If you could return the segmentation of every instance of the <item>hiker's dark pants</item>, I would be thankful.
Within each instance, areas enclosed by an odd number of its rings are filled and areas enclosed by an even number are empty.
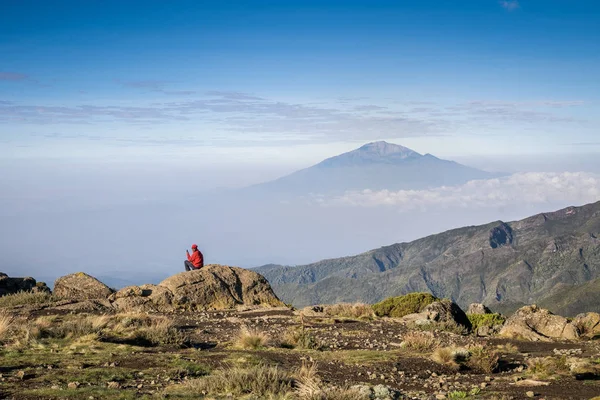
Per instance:
[[[190,271],[198,269],[198,268],[195,267],[191,262],[186,260],[184,263],[186,272],[187,271]]]

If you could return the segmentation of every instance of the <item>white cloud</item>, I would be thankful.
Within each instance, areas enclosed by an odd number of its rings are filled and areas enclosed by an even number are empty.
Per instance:
[[[515,206],[536,205],[553,203],[580,204],[594,202],[600,200],[600,175],[582,172],[565,172],[561,173],[518,173],[505,178],[472,181],[460,186],[435,188],[428,190],[375,191],[367,190],[356,192],[348,192],[341,196],[330,198],[315,198],[316,202],[327,206],[340,205],[363,207],[390,206],[400,211],[419,210],[425,210],[433,208],[477,208]]]
[[[512,11],[517,9],[520,8],[520,5],[518,1],[516,0],[502,0],[504,1],[500,1],[501,6],[509,11]]]

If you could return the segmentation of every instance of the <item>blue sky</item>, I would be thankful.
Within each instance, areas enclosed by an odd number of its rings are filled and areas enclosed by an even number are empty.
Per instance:
[[[88,158],[114,159],[199,157],[207,162],[309,163],[369,141],[384,139],[443,156],[594,153],[600,151],[600,2],[583,0],[345,1],[324,0],[236,1],[54,1],[0,0],[0,155],[4,158]]]

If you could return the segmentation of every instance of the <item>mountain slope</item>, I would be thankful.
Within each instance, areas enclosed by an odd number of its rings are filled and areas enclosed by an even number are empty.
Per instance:
[[[270,193],[303,194],[315,193],[322,194],[338,193],[350,190],[384,190],[423,189],[448,185],[462,184],[470,180],[491,178],[496,175],[450,161],[440,159],[428,154],[422,155],[405,147],[385,142],[373,142],[354,150],[325,160],[311,167],[293,173],[273,181],[250,187],[255,191],[266,191]]]
[[[587,293],[590,288],[581,285],[600,277],[600,202],[580,207],[572,207],[552,213],[541,214],[519,221],[507,223],[499,221],[480,226],[465,227],[426,237],[412,242],[396,244],[367,252],[356,256],[321,261],[310,265],[294,267],[266,266],[258,269],[272,284],[276,293],[286,301],[298,306],[321,303],[362,301],[372,303],[388,297],[415,291],[427,291],[437,296],[451,298],[464,307],[473,302],[482,302],[497,310],[504,311],[513,310],[523,304],[542,301],[560,293],[561,300],[571,287]],[[585,302],[566,301],[554,304],[554,312],[567,310],[571,314],[600,306],[600,296]]]

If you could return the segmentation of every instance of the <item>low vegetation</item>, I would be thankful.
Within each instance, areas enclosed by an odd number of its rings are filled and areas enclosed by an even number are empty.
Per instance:
[[[429,293],[410,293],[403,296],[389,298],[372,306],[373,310],[378,317],[387,317],[400,318],[407,315],[421,312],[425,307],[434,302],[440,300]]]
[[[440,342],[431,332],[424,332],[412,331],[404,335],[401,345],[403,348],[422,352],[425,351],[430,351],[440,346]]]
[[[467,364],[471,369],[477,370],[488,374],[492,373],[496,371],[499,365],[500,356],[496,350],[482,345],[476,345],[468,347],[469,356]]]
[[[205,377],[189,380],[181,384],[172,386],[167,389],[167,393],[174,396],[175,398],[179,395],[212,396],[227,396],[237,398],[251,394],[259,398],[269,398],[278,397],[280,398],[293,391],[294,380],[291,375],[275,366],[269,366],[262,364],[257,366],[247,367],[232,367],[224,369],[220,369]]]
[[[316,350],[322,348],[318,341],[315,337],[309,330],[302,327],[290,327],[285,333],[281,341],[281,347],[288,348],[295,348],[305,350]]]
[[[506,318],[500,314],[494,313],[490,314],[467,314],[468,319],[471,323],[473,331],[477,331],[478,328],[483,327],[490,327],[490,328],[495,326],[504,324]]]
[[[349,318],[366,320],[370,320],[374,318],[375,314],[371,306],[363,303],[356,303],[352,304],[344,303],[339,304],[324,306],[323,312],[327,315],[333,317],[342,317]]]
[[[264,348],[268,346],[270,342],[270,336],[264,332],[259,330],[246,327],[243,327],[239,332],[238,336],[235,342],[235,347],[246,350],[256,350]]]
[[[12,307],[26,305],[31,305],[48,303],[52,301],[56,300],[51,294],[44,292],[21,291],[16,293],[0,296],[0,308],[8,307]]]
[[[556,377],[570,372],[568,361],[566,356],[562,356],[560,357],[538,357],[527,360],[527,366],[528,368],[527,373],[533,377],[539,379],[546,379]]]

